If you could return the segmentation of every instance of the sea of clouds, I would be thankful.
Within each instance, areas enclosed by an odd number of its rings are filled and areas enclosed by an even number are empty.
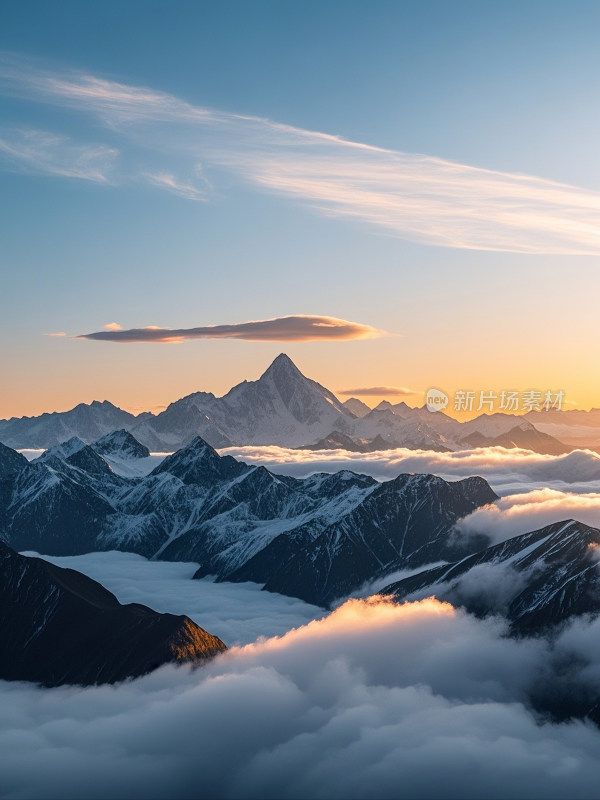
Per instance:
[[[244,446],[219,450],[222,455],[228,454],[247,463],[260,464],[275,472],[301,477],[320,471],[333,472],[344,469],[370,475],[378,480],[389,480],[401,473],[433,473],[447,480],[456,480],[477,474],[487,479],[497,493],[502,495],[542,488],[551,488],[575,493],[580,492],[600,491],[600,455],[588,450],[577,450],[561,456],[541,455],[528,450],[493,447],[442,453],[401,448],[367,453],[355,453],[344,450],[327,450],[315,451],[269,446]]]
[[[71,798],[124,797],[175,798],[507,798],[597,798],[600,763],[600,732],[590,722],[553,723],[532,711],[529,698],[548,682],[555,663],[577,657],[577,666],[567,680],[569,689],[594,694],[600,687],[600,625],[583,619],[568,629],[552,649],[545,641],[508,639],[500,619],[479,620],[434,599],[399,606],[379,597],[349,600],[332,613],[281,635],[231,649],[204,668],[164,667],[148,676],[116,686],[44,689],[21,683],[0,683],[0,785],[3,798]]]
[[[98,553],[51,561],[80,570],[103,583],[123,602],[143,602],[161,611],[185,613],[232,647],[205,668],[165,667],[148,676],[110,687],[40,689],[29,684],[0,682],[0,796],[8,798],[189,798],[596,798],[600,773],[600,731],[589,721],[554,721],[540,712],[546,701],[564,697],[590,708],[600,697],[600,620],[581,618],[570,624],[555,641],[508,638],[506,624],[498,616],[481,620],[431,597],[398,606],[379,596],[350,598],[329,614],[301,601],[261,591],[258,585],[191,581],[196,565],[150,562],[131,553]],[[228,450],[236,457],[296,476],[349,468],[386,481],[401,472],[432,472],[452,481],[475,473],[486,477],[502,499],[473,513],[460,524],[460,534],[486,533],[492,543],[571,516],[600,527],[600,457],[586,450],[556,457],[499,448],[443,454],[400,450],[361,454],[248,447]],[[462,593],[488,591],[491,606],[501,613],[507,589],[519,577],[483,566],[460,583]],[[366,586],[363,595],[379,587]]]
[[[249,644],[259,638],[277,636],[325,615],[325,610],[300,600],[275,593],[261,591],[261,585],[252,582],[236,583],[214,583],[211,578],[191,580],[199,565],[195,563],[151,561],[137,554],[115,551],[90,553],[71,557],[38,556],[55,564],[82,572],[103,585],[116,596],[121,603],[142,603],[162,613],[185,614],[201,626],[223,640],[228,646]]]

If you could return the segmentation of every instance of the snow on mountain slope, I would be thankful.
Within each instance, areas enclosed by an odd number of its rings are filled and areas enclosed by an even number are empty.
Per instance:
[[[477,614],[501,613],[511,621],[513,630],[520,632],[537,632],[563,622],[571,617],[589,613],[600,614],[600,531],[577,521],[569,520],[518,536],[470,555],[459,561],[424,571],[387,586],[381,593],[393,594],[402,600],[434,595]]]
[[[128,479],[118,476],[90,446],[74,441],[55,449],[11,474],[0,484],[0,533],[11,547],[56,555],[78,554],[96,550],[121,549],[164,560],[197,561],[200,575],[213,575],[222,580],[254,580],[286,594],[325,604],[349,587],[354,588],[391,562],[432,561],[428,548],[438,553],[445,549],[445,537],[458,518],[497,498],[483,478],[448,483],[433,476],[404,476],[384,484],[347,470],[333,474],[317,474],[303,480],[275,475],[263,467],[250,466],[218,453],[198,436],[185,448],[168,457],[146,477]],[[311,568],[317,579],[308,577]]]
[[[402,446],[412,449],[435,450],[441,452],[453,449],[445,436],[439,433],[429,425],[429,419],[425,421],[421,418],[405,417],[398,416],[390,409],[375,410],[350,424],[349,432],[352,436],[364,439],[375,439],[378,435],[395,446]],[[430,417],[436,416],[428,412]]]
[[[221,400],[210,393],[197,392],[172,403],[162,412],[155,417],[144,419],[128,428],[135,438],[153,451],[172,452],[185,446],[196,436],[200,436],[216,447],[227,447],[233,444],[225,428],[218,422],[223,417],[227,428],[227,416],[221,412]]]
[[[370,412],[371,408],[361,400],[357,398],[352,397],[345,401],[344,401],[343,405],[353,414],[358,418],[364,416]]]
[[[333,394],[316,382],[305,377],[285,354],[280,354],[257,381],[244,382],[233,388],[221,399],[228,414],[231,436],[238,445],[243,441],[250,444],[287,444],[294,446],[305,444],[326,435],[334,429],[343,430],[348,422],[353,419],[353,415]]]
[[[155,452],[172,452],[186,446],[198,435],[214,447],[254,445],[278,445],[288,447],[314,447],[334,434],[351,437],[361,445],[376,440],[372,448],[378,447],[381,439],[394,446],[442,451],[468,449],[470,435],[487,446],[487,442],[506,434],[516,426],[529,424],[524,418],[505,414],[484,414],[464,424],[442,412],[432,413],[425,407],[411,408],[404,401],[394,405],[384,400],[374,411],[354,397],[342,404],[329,390],[303,375],[286,354],[280,354],[257,381],[243,381],[221,398],[209,392],[196,392],[172,403],[158,415],[145,413],[135,417],[107,402],[78,406],[69,412],[48,414],[35,418],[0,420],[0,442],[19,449],[46,448],[68,440],[74,436],[89,444],[114,431],[129,431],[141,445]],[[527,443],[516,446],[530,446],[542,453],[563,452],[561,443],[532,435]],[[123,459],[98,450],[100,454],[113,461],[115,470],[125,475],[142,474],[142,466],[125,468]],[[517,432],[519,440],[525,440],[523,433]]]
[[[121,460],[147,458],[150,454],[149,449],[136,440],[129,432],[124,429],[120,429],[105,435],[93,443],[92,446],[96,453],[106,458],[109,457],[117,458]]]
[[[75,436],[88,443],[97,439],[105,434],[120,428],[128,428],[140,418],[118,408],[108,401],[93,401],[90,405],[80,404],[69,411],[46,413],[36,417],[25,417],[0,420],[0,441],[11,447],[22,449],[29,448],[48,448],[61,443]],[[152,415],[145,414],[139,416],[147,417]]]

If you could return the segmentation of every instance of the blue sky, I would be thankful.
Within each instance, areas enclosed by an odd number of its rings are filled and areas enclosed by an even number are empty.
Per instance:
[[[596,3],[275,2],[213,3],[4,3],[0,47],[9,66],[0,82],[2,113],[0,175],[3,204],[0,232],[6,287],[0,300],[2,360],[11,385],[0,400],[0,416],[34,413],[106,397],[128,408],[154,408],[196,388],[222,392],[239,380],[256,376],[280,350],[287,350],[305,372],[337,391],[347,385],[492,389],[563,388],[574,404],[591,406],[600,388],[589,367],[596,355],[595,301],[597,286],[600,165],[597,158],[600,5]],[[396,194],[396,154],[406,154],[421,186],[440,180],[439,158],[460,164],[455,196],[471,192],[469,167],[502,173],[502,188],[495,187],[493,222],[475,222],[486,174],[476,174],[475,198],[465,213],[466,243],[455,219],[441,241],[423,230],[444,218],[449,205],[432,207],[427,190],[411,195],[411,206],[425,202],[426,212],[405,226],[402,214],[363,204],[352,205],[338,187],[324,199],[319,168],[376,174],[375,187],[384,199]],[[300,342],[195,341],[174,345],[120,344],[43,336],[47,332],[88,333],[115,321],[127,329],[154,325],[177,328],[240,323],[294,314],[315,314],[358,322],[396,335],[364,340]],[[80,76],[146,90],[168,101],[161,121],[123,119],[123,105],[116,112],[24,83],[31,71],[44,80]],[[508,197],[522,203],[521,173],[544,181],[527,183],[527,201],[543,223],[502,225],[497,212]],[[375,154],[314,138],[300,149],[296,140],[309,131],[384,150]],[[181,104],[217,114],[218,123],[198,126],[181,114]],[[548,180],[572,186],[557,215],[546,199],[554,191]],[[104,180],[90,179],[90,152]],[[285,133],[262,122],[263,118],[289,127]],[[83,159],[83,174],[72,176],[72,166]]]

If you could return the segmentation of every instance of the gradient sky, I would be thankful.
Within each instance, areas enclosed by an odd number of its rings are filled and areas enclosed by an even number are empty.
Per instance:
[[[406,387],[418,393],[408,402],[419,403],[426,388],[490,390],[562,389],[571,408],[600,405],[598,306],[600,251],[600,163],[597,153],[600,124],[600,4],[596,2],[214,2],[5,2],[0,21],[0,159],[2,291],[0,295],[1,418],[66,409],[82,401],[106,398],[129,410],[156,409],[195,389],[223,393],[236,382],[257,377],[278,353],[285,350],[305,373],[336,391],[354,387]],[[180,330],[236,324],[291,315],[335,317],[392,334],[355,340],[265,341],[201,338],[176,344],[111,342],[73,338],[117,323],[126,329],[154,326]]]

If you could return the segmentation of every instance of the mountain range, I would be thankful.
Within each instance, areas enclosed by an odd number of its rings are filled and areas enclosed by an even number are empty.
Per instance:
[[[201,437],[164,459],[145,477],[125,477],[116,473],[99,451],[111,453],[112,458],[146,457],[129,432],[119,431],[90,445],[74,438],[30,462],[10,448],[0,445],[0,540],[15,550],[32,550],[57,556],[112,549],[134,552],[153,559],[197,562],[196,578],[210,576],[219,581],[256,581],[267,589],[327,607],[350,594],[370,591],[374,582],[400,601],[434,595],[479,615],[502,614],[516,634],[538,634],[579,615],[600,613],[600,530],[570,519],[493,545],[482,533],[458,534],[457,522],[472,512],[499,499],[486,481],[478,476],[450,482],[429,474],[401,474],[385,483],[347,470],[331,474],[321,472],[303,479],[273,474],[262,466],[250,466],[227,455],[221,456]],[[392,581],[386,577],[409,569],[411,575]]]
[[[198,562],[198,577],[210,575],[220,580],[257,581],[268,589],[323,605],[360,587],[364,582],[408,565],[419,566],[457,553],[448,547],[448,533],[460,518],[497,498],[485,480],[477,477],[449,483],[435,476],[404,474],[384,483],[352,472],[320,473],[304,479],[276,475],[261,466],[251,466],[218,453],[200,437],[162,461],[147,477],[127,478],[116,474],[98,451],[107,449],[107,437],[89,446],[76,438],[48,450],[30,463],[9,448],[0,445],[0,538],[17,551],[30,550],[53,555],[72,555],[91,551],[115,549],[135,552],[151,559]],[[129,433],[115,432],[113,456],[119,445],[130,450]]]
[[[156,452],[173,452],[184,447],[199,435],[214,448],[250,445],[273,445],[319,449],[347,449],[362,452],[397,447],[442,451],[454,451],[486,446],[519,447],[546,454],[566,453],[573,449],[546,430],[558,424],[552,414],[570,414],[575,412],[539,412],[542,416],[517,416],[499,413],[481,416],[467,422],[460,422],[441,412],[432,413],[425,406],[412,408],[403,402],[393,405],[385,401],[373,410],[354,397],[343,403],[329,390],[303,375],[287,355],[281,353],[258,380],[241,382],[221,398],[206,392],[196,392],[172,403],[157,416],[148,412],[135,416],[105,401],[79,405],[67,412],[46,413],[40,416],[0,420],[0,442],[15,449],[47,449],[75,437],[88,444],[118,429],[129,431],[142,446]],[[580,420],[573,418],[573,424],[580,427]],[[563,433],[566,422],[559,427]]]

